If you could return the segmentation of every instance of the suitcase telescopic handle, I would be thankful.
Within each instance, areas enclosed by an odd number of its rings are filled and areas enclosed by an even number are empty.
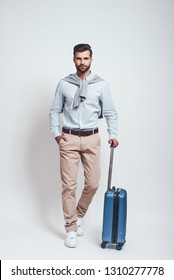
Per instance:
[[[114,148],[111,144],[110,149],[110,157],[109,168],[108,179],[107,190],[109,191],[111,187],[111,181],[112,175],[113,163],[114,149]]]

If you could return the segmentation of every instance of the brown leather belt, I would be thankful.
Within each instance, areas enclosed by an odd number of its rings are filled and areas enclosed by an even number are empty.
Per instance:
[[[63,132],[69,134],[75,135],[80,137],[83,136],[90,136],[90,135],[98,133],[99,129],[98,131],[98,128],[90,130],[76,130],[63,128],[62,131]]]

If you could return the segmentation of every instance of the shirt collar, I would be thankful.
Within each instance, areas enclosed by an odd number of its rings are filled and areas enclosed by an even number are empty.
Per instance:
[[[92,71],[85,79],[85,80],[89,81],[93,79],[95,75],[94,73],[93,75]],[[79,77],[75,72],[74,76],[79,82],[80,78]]]

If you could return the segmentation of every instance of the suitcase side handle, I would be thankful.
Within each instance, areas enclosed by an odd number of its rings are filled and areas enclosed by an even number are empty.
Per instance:
[[[108,192],[111,188],[111,183],[112,175],[113,163],[114,149],[114,148],[111,144],[110,149],[110,157],[109,168],[108,179],[107,190]]]

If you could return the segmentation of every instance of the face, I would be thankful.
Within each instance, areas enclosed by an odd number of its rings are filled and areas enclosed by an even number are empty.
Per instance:
[[[73,60],[75,64],[77,71],[81,73],[85,73],[89,70],[91,65],[92,59],[90,56],[90,52],[87,50],[88,51],[80,52],[75,52],[75,54]]]

